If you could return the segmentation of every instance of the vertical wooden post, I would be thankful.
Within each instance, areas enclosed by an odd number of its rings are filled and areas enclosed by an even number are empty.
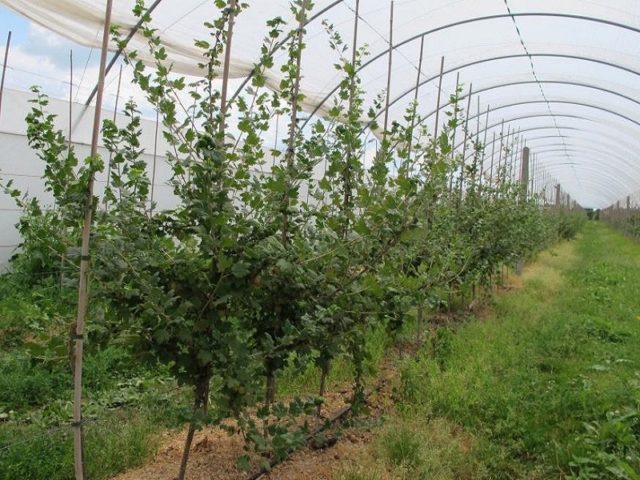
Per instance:
[[[520,176],[520,181],[523,197],[526,201],[529,193],[528,188],[530,172],[529,166],[530,154],[530,148],[525,146],[522,152],[522,156]]]
[[[409,139],[408,154],[409,162],[411,156],[416,116],[420,84],[420,80],[422,75],[422,71],[424,48],[424,35],[421,39],[419,58],[418,64],[418,68],[416,80],[416,85],[414,93],[414,109],[411,121],[411,138]]]
[[[120,65],[117,86],[116,97],[112,120],[115,124],[117,120],[117,116],[121,86],[122,74],[123,70],[122,65]],[[113,152],[109,152],[108,166],[107,171],[106,188],[108,189],[110,185],[110,180],[112,169]],[[108,210],[108,201],[105,196],[105,210]]]
[[[559,210],[561,206],[561,187],[559,183],[555,185],[555,206],[556,210]]]
[[[457,113],[458,101],[457,99],[459,87],[460,74],[458,71],[456,78],[456,84],[455,91],[456,103],[454,106],[454,118],[457,124],[457,116],[458,112]],[[455,146],[457,129],[457,125],[456,125],[452,133],[451,152],[451,159],[453,163],[455,156]],[[453,190],[453,179],[455,171],[453,169],[450,173],[449,184],[449,193],[452,194]]]
[[[88,307],[89,291],[90,258],[89,254],[93,207],[94,174],[90,174],[86,192],[84,218],[83,222],[78,301],[74,341],[74,392],[73,415],[74,449],[74,467],[76,480],[85,480],[83,447],[82,392],[82,379],[84,332],[84,326]],[[98,154],[98,144],[105,77],[105,73],[110,31],[113,0],[106,0],[106,7],[99,72],[98,86],[91,144],[91,157],[95,158]]]
[[[390,9],[389,32],[389,44],[388,67],[387,77],[386,94],[385,109],[384,122],[383,145],[385,142],[388,129],[389,111],[391,91],[391,83],[393,59],[393,33],[394,11],[394,1],[392,0]]]
[[[12,34],[11,30],[8,33],[2,70],[2,75],[0,81],[0,117],[2,112],[2,104],[6,74],[7,67]]]
[[[306,11],[303,6],[303,11],[300,17],[296,42],[297,42],[298,48],[296,59],[296,75],[291,98],[291,107],[289,133],[285,158],[285,166],[287,173],[285,180],[286,183],[283,198],[282,212],[283,216],[282,242],[285,246],[289,241],[288,234],[289,218],[288,213],[290,200],[289,196],[290,180],[289,176],[294,166],[295,154],[295,145],[299,102],[298,101],[300,85],[301,71],[302,49],[304,33],[304,27],[306,20]],[[349,203],[349,196],[345,191],[345,203]],[[348,152],[347,164],[350,162],[351,152]],[[355,63],[352,66],[355,72]]]
[[[480,129],[480,119],[481,115],[480,108],[480,96],[477,96],[476,121],[476,125],[475,140],[473,144],[474,148],[473,171],[473,177],[472,182],[474,189],[477,184],[478,166],[478,152],[477,148],[479,139]]]
[[[226,135],[226,121],[228,106],[228,88],[233,34],[236,14],[237,0],[230,0],[228,8],[224,10],[224,14],[228,14],[226,36],[224,40],[225,55],[223,69],[220,102],[219,122],[217,136],[218,148],[225,153],[227,152]],[[209,377],[206,382],[200,381],[195,387],[195,394],[193,410],[193,415],[200,413],[206,416],[209,396]],[[191,446],[195,435],[196,427],[195,418],[192,418],[188,429],[181,461],[177,478],[179,480],[184,480],[186,473]],[[209,90],[209,101],[213,104],[212,90]],[[213,108],[211,108],[209,121],[213,122]],[[215,270],[215,262],[212,262],[212,270]],[[211,77],[209,77],[209,86],[211,89]]]
[[[228,107],[228,88],[230,71],[231,55],[231,48],[233,37],[237,0],[230,0],[230,12],[229,16],[226,40],[226,46],[222,80],[221,92],[220,109],[221,120],[219,128],[220,140],[224,145],[225,141],[226,127],[226,119]]]
[[[151,218],[153,214],[154,204],[155,185],[156,181],[157,157],[157,152],[159,129],[159,114],[160,112],[158,108],[156,111],[156,118],[154,138],[154,142],[153,161],[151,182],[150,191],[150,198],[149,217]]]
[[[493,186],[493,182],[494,162],[495,152],[496,136],[495,132],[493,132],[492,141],[492,151],[490,165],[489,183],[489,187],[492,188]]]
[[[522,151],[522,157],[520,175],[520,187],[522,191],[522,201],[526,201],[528,196],[528,187],[530,171],[530,148],[525,146]],[[523,271],[524,267],[524,261],[521,257],[516,260],[515,270],[517,275],[521,275]]]
[[[435,122],[434,135],[434,139],[437,143],[438,132],[439,128],[439,117],[441,105],[441,99],[443,78],[445,57],[441,56],[441,61],[438,86],[437,99],[436,111]]]
[[[73,106],[73,83],[74,79],[73,60],[73,52],[71,49],[69,58],[70,62],[70,69],[69,92],[69,112],[68,135],[68,139],[69,151],[71,150],[72,142],[72,128]]]
[[[479,185],[481,188],[483,183],[484,165],[486,157],[487,140],[488,132],[488,124],[490,111],[490,107],[488,104],[487,108],[485,122],[484,137],[482,147],[483,150],[481,159],[480,172]]]
[[[469,136],[468,132],[471,103],[473,91],[473,86],[474,85],[470,84],[468,96],[467,106],[465,114],[464,133],[463,150],[460,163],[459,186],[459,197],[458,201],[461,202],[463,194],[463,186],[465,178],[464,174],[465,160],[466,153]]]
[[[346,212],[351,202],[351,163],[354,153],[349,143],[347,150],[347,156],[344,170],[342,176],[343,188],[343,210]],[[358,44],[359,16],[360,8],[360,0],[356,0],[354,22],[351,63],[354,72],[356,72],[356,68]],[[348,115],[351,115],[356,92],[355,87],[355,79],[349,84]],[[348,235],[349,223],[348,216],[344,215],[346,220],[342,233],[344,239]],[[385,161],[382,155],[379,160],[376,156],[376,161],[380,160]],[[393,4],[392,11],[391,15],[393,15]],[[384,134],[386,135],[386,126]],[[300,42],[303,42],[301,37]],[[388,104],[387,109],[388,112]]]
[[[457,130],[457,124],[452,133],[452,141],[451,148],[452,146],[451,158],[453,159],[455,156],[455,146]],[[458,72],[456,76],[456,81],[455,94],[457,100],[458,91],[460,87],[460,73]],[[458,100],[453,108],[455,109],[454,116],[456,123],[458,119],[457,114]]]
[[[500,147],[498,153],[498,158],[497,169],[498,179],[500,179],[500,171],[502,156],[504,145],[505,138],[504,137],[504,119],[503,119],[501,124],[500,137]]]
[[[510,126],[508,126],[507,134],[505,139],[503,127],[501,133],[500,150],[500,154],[498,160],[497,171],[499,183],[500,187],[504,183],[505,177],[502,173],[506,174],[506,170],[503,172],[504,169],[502,160],[505,153],[505,148],[507,147],[507,143],[510,136]],[[505,166],[506,164],[506,154],[505,156]]]
[[[68,116],[69,114],[67,142],[68,140],[68,150],[67,155],[70,156],[72,148],[72,137],[73,97],[73,52],[71,49],[69,58],[70,62],[69,93],[69,101]],[[62,252],[60,260],[60,277],[59,281],[60,289],[62,290],[65,281],[64,268],[66,257],[66,252]]]

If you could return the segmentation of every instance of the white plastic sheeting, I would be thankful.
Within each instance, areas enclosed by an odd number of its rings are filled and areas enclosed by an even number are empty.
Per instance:
[[[640,147],[640,3],[636,0],[435,0],[396,0],[392,35],[394,48],[390,96],[392,100],[391,119],[399,119],[414,97],[421,35],[427,32],[418,99],[422,115],[435,110],[440,57],[445,56],[444,98],[454,90],[458,72],[466,90],[471,82],[479,96],[481,113],[490,107],[488,138],[500,130],[503,118],[507,130],[522,131],[542,164],[581,205],[602,207],[640,188],[640,161],[636,152]],[[332,23],[345,41],[351,42],[356,0],[316,0],[312,14],[328,9],[308,25],[303,63],[305,108],[308,112],[332,104],[321,101],[332,93],[341,78],[333,66],[337,55],[330,50],[322,20]],[[152,15],[176,72],[198,76],[197,64],[202,60],[193,40],[207,37],[203,22],[220,15],[212,0],[162,0]],[[0,0],[4,4],[38,23],[84,45],[98,47],[105,2],[101,0]],[[237,20],[230,70],[233,78],[246,78],[259,57],[268,19],[279,16],[290,21],[288,29],[296,28],[287,0],[248,0],[250,6]],[[370,102],[387,87],[390,0],[361,0],[358,44],[367,46],[371,63],[360,72]],[[114,20],[124,33],[138,22],[131,12],[135,0],[114,0]],[[281,51],[269,76],[272,87],[279,83],[279,62],[286,61],[286,53]],[[130,46],[144,55],[144,39],[136,35]],[[474,115],[478,103],[474,95],[471,111]],[[433,129],[434,115],[424,121]],[[518,85],[498,88],[502,84],[514,82]]]

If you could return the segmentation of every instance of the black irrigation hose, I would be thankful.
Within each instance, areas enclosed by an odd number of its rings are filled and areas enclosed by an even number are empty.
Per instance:
[[[353,404],[349,404],[341,409],[329,418],[321,425],[308,434],[304,445],[298,448],[291,449],[284,458],[274,458],[270,460],[268,468],[263,467],[257,471],[248,476],[245,480],[259,480],[265,475],[269,473],[272,468],[282,463],[290,457],[294,453],[309,445],[312,440],[320,433],[321,433],[340,422],[353,410]],[[384,378],[380,378],[374,390],[367,395],[365,395],[365,400],[374,393],[379,393],[384,385]]]
[[[304,446],[305,448],[314,437],[340,421],[352,411],[354,405],[347,405],[340,410],[320,426],[308,435]],[[268,474],[271,469],[279,464],[284,462],[291,455],[304,447],[290,450],[285,458],[274,458],[270,460],[268,469],[263,467],[249,476],[244,480],[260,480],[264,475]]]

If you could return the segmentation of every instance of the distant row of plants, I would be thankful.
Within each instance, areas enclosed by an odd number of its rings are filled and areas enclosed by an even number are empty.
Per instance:
[[[305,440],[305,430],[294,422],[301,414],[320,411],[328,374],[337,356],[350,358],[354,374],[353,405],[364,404],[365,338],[375,328],[385,327],[391,339],[403,326],[410,311],[443,308],[454,294],[472,286],[489,287],[502,267],[530,257],[550,243],[575,236],[578,224],[568,212],[547,212],[509,176],[506,159],[490,179],[483,175],[484,147],[471,132],[466,132],[474,160],[460,168],[461,156],[452,149],[454,133],[462,124],[458,90],[451,97],[453,108],[437,139],[419,125],[415,103],[384,133],[371,167],[364,167],[364,118],[370,117],[369,128],[379,131],[374,119],[382,104],[367,106],[357,70],[367,53],[364,48],[349,49],[332,25],[325,26],[342,80],[328,116],[300,129],[300,67],[305,49],[304,21],[313,4],[308,0],[293,0],[290,5],[297,23],[293,28],[279,18],[273,18],[249,87],[230,103],[225,96],[227,79],[217,77],[227,48],[234,48],[227,38],[230,16],[241,22],[244,5],[219,1],[220,16],[207,25],[210,36],[195,43],[202,50],[201,79],[190,84],[174,73],[158,32],[152,28],[142,0],[134,7],[156,65],[149,69],[132,50],[125,57],[135,72],[135,81],[161,117],[176,207],[160,210],[150,203],[151,184],[140,144],[140,118],[135,104],[129,101],[124,110],[129,122],[123,127],[105,119],[101,135],[112,160],[106,165],[102,158],[79,160],[47,109],[48,98],[38,90],[27,120],[29,142],[45,165],[44,183],[56,202],[51,209],[6,183],[5,190],[24,211],[18,226],[24,242],[12,262],[13,270],[26,284],[61,278],[63,287],[77,284],[78,246],[88,176],[107,170],[109,180],[103,198],[94,198],[95,218],[92,234],[91,323],[101,325],[93,340],[97,344],[125,338],[140,360],[166,365],[178,381],[194,391],[193,417],[185,449],[182,476],[194,431],[205,423],[219,423],[230,417],[237,420],[230,429],[244,434],[248,448],[264,457],[281,457]],[[317,398],[285,400],[276,398],[278,375],[286,368],[306,369],[312,364],[320,370]],[[289,119],[287,138],[275,150],[265,139],[276,116]],[[264,72],[278,67],[283,75],[278,90],[266,89]],[[283,40],[289,58],[275,67],[273,47]],[[509,145],[500,157],[510,158]],[[192,105],[181,109],[187,97]],[[248,467],[248,455],[239,462]]]
[[[610,207],[612,208],[602,211],[601,215],[604,220],[627,235],[637,240],[640,240],[640,210],[637,208],[632,208],[628,209],[624,208]]]

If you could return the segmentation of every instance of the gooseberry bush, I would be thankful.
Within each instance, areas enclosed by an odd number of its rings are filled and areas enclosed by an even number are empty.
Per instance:
[[[467,135],[476,159],[459,174],[462,157],[451,148],[460,123],[459,90],[452,95],[453,110],[437,139],[419,124],[418,105],[412,103],[402,118],[389,126],[370,166],[364,162],[366,130],[380,131],[376,121],[382,103],[367,106],[358,70],[367,54],[365,47],[347,46],[332,25],[325,25],[341,81],[327,116],[301,128],[301,67],[305,49],[305,21],[313,6],[312,0],[291,0],[292,26],[279,17],[268,21],[269,30],[248,86],[238,95],[230,96],[223,66],[233,48],[231,25],[242,20],[245,3],[218,0],[219,17],[205,24],[210,35],[195,42],[202,54],[199,79],[191,83],[173,72],[171,62],[142,0],[134,7],[155,66],[146,66],[114,27],[114,37],[124,50],[136,82],[160,116],[176,207],[159,210],[150,202],[150,181],[140,145],[140,120],[136,105],[128,101],[124,111],[128,121],[123,128],[106,119],[101,134],[111,158],[104,198],[95,198],[92,249],[92,301],[110,312],[107,330],[128,336],[144,359],[167,365],[179,383],[193,390],[193,408],[180,473],[183,479],[195,431],[206,423],[216,423],[245,437],[248,451],[258,452],[265,462],[283,457],[305,441],[309,428],[304,418],[313,411],[321,415],[328,374],[336,357],[350,358],[354,371],[353,406],[363,406],[367,334],[382,326],[393,339],[417,307],[421,329],[424,312],[444,307],[453,294],[473,286],[489,286],[502,266],[532,255],[554,238],[557,223],[509,177],[505,165],[485,183],[476,161],[484,152],[476,138]],[[25,212],[20,224],[24,245],[14,260],[15,271],[58,274],[56,269],[65,262],[77,265],[82,202],[88,176],[105,169],[97,157],[81,163],[46,110],[47,100],[38,90],[33,110],[27,119],[30,144],[45,163],[45,185],[55,196],[55,209],[45,209],[7,183],[5,189]],[[318,367],[318,395],[311,398],[278,399],[277,380],[285,368],[305,369]],[[273,148],[269,132],[277,117],[289,120],[285,139]],[[279,69],[282,77],[277,89],[266,88],[265,71]],[[288,53],[283,62],[273,60],[279,47]],[[248,455],[239,464],[249,466]]]

